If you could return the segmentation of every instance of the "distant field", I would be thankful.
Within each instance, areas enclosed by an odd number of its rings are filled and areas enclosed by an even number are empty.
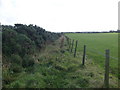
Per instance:
[[[105,52],[106,49],[110,49],[110,57],[111,55],[110,62],[110,72],[113,74],[117,75],[118,69],[117,70],[118,66],[118,34],[116,33],[69,33],[65,34],[65,35],[72,39],[77,40],[78,40],[78,47],[77,49],[79,53],[80,51],[82,55],[83,50],[83,46],[86,45],[87,47],[87,52],[86,52],[88,60],[89,59],[94,60],[94,62],[101,66],[102,67],[104,66],[105,58],[104,56]]]

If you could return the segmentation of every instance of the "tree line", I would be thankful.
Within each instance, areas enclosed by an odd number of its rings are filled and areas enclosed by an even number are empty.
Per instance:
[[[120,30],[114,31],[115,30],[112,30],[108,31],[103,31],[99,32],[101,31],[88,32],[61,32],[64,33],[119,33],[120,31]]]

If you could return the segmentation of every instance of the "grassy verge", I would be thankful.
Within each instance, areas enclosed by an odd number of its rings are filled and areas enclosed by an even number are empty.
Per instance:
[[[82,54],[78,52],[77,51],[77,55],[74,59],[73,54],[74,53],[70,53],[68,50],[66,39],[64,39],[64,44],[62,48],[60,48],[61,42],[61,38],[54,43],[49,45],[48,44],[45,50],[39,53],[35,53],[35,55],[33,56],[35,60],[35,64],[34,67],[32,67],[26,70],[18,75],[13,82],[8,85],[4,86],[10,88],[16,88],[14,87],[21,88],[102,88],[104,83],[104,70],[102,69],[90,59],[88,58],[85,63],[85,67],[81,65],[82,61]],[[117,87],[117,80],[115,76],[110,75],[110,87]]]

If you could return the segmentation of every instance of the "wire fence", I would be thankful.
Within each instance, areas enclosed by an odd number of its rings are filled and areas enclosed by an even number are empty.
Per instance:
[[[95,48],[87,46],[87,50],[88,52],[92,52],[97,54],[100,55],[105,56],[105,54],[104,53],[99,51],[99,50],[96,49],[98,48]],[[118,57],[114,57],[110,55],[110,58],[116,60],[118,60]],[[68,38],[70,41],[72,41],[72,39]],[[69,44],[70,47],[71,42],[69,42],[68,44]],[[81,47],[82,49],[82,44]],[[77,41],[78,41],[78,40],[77,39]]]
[[[91,52],[92,54],[90,55],[94,57],[94,54],[98,59],[99,56],[98,55],[102,56],[99,58],[101,59],[101,57],[104,58],[105,60],[105,62],[101,61],[100,62],[105,64],[102,65],[106,65],[103,67],[105,67],[105,71],[104,82],[105,87],[109,87],[109,69],[112,67],[110,66],[114,64],[115,65],[116,65],[114,68],[118,68],[117,67],[116,62],[118,62],[118,58],[116,57],[111,56],[110,54],[110,50],[108,49],[106,49],[104,53],[99,51],[97,48],[95,48],[84,45],[84,48],[81,44],[81,47],[79,43],[79,45],[79,48],[83,48],[83,56],[82,65],[86,64],[85,63],[86,50],[88,53],[87,52],[88,56],[87,54],[88,57]],[[78,46],[78,45],[75,44],[78,44],[78,43],[74,44],[74,42],[71,42],[76,40],[72,39],[71,39],[67,37],[68,47],[70,49],[69,52],[72,48],[73,50],[74,45],[75,46]],[[76,47],[75,47],[75,51],[74,56],[76,53]],[[111,64],[111,65],[109,65],[109,61]],[[77,39],[76,42],[78,41]],[[86,49],[87,46],[87,51]],[[108,60],[111,59],[113,60]],[[71,46],[73,47],[70,47]]]
[[[91,48],[88,49],[88,50],[95,53],[99,55],[105,56],[105,54],[103,54],[103,53],[99,51],[94,48],[89,49]],[[118,60],[118,58],[116,57],[110,56],[111,59]]]

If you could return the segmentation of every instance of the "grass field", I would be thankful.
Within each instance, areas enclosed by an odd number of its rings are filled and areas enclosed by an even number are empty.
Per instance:
[[[78,46],[77,51],[81,53],[82,55],[83,51],[83,46],[86,45],[87,51],[86,49],[87,58],[88,60],[88,58],[92,60],[103,68],[104,68],[105,56],[104,57],[105,53],[105,50],[108,49],[110,50],[110,72],[115,75],[117,76],[118,71],[117,67],[118,69],[118,34],[116,33],[68,33],[64,35],[68,36],[71,39],[78,40]]]

